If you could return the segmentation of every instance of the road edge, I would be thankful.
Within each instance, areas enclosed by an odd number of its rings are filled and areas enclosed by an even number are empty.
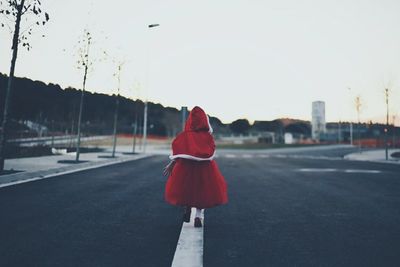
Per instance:
[[[83,163],[78,165],[71,165],[64,167],[50,169],[46,171],[28,172],[24,172],[6,175],[0,176],[0,183],[0,188],[2,188],[25,183],[46,179],[63,175],[103,167],[126,162],[133,161],[150,157],[155,156],[152,154],[143,154],[130,158],[124,158],[116,159],[108,161],[92,162]],[[1,180],[8,177],[8,181],[1,181]]]

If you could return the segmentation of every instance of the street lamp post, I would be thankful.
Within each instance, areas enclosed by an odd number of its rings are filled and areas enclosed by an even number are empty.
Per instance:
[[[385,141],[385,159],[388,160],[388,135],[389,117],[389,92],[388,88],[385,88],[385,100],[387,109],[386,116],[386,126],[385,131],[384,129],[385,135],[384,139]]]
[[[350,134],[350,144],[352,147],[353,143],[353,125],[351,120],[350,122],[349,128]],[[352,88],[348,87],[348,90],[351,91],[351,89]]]
[[[394,115],[392,116],[393,122],[393,128],[392,126],[393,132],[392,147],[392,148],[396,148],[396,139],[395,135],[396,131],[395,123],[396,119],[396,115]]]
[[[182,106],[181,110],[182,116],[181,125],[182,123],[182,131],[184,131],[185,124],[187,115],[187,108],[186,106]]]
[[[361,153],[361,141],[360,124],[360,112],[361,104],[361,100],[360,96],[357,96],[355,101],[357,113],[357,122],[358,146],[359,153]]]
[[[143,128],[143,153],[147,152],[146,151],[147,139],[147,126],[148,108],[148,104],[147,97],[144,104],[144,111]],[[149,24],[148,27],[149,29],[154,28],[160,26],[159,24]],[[149,71],[147,68],[147,72]],[[147,85],[148,87],[148,82]]]

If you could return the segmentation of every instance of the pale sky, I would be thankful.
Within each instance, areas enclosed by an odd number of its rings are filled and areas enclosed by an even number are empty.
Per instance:
[[[87,89],[92,92],[112,94],[116,91],[115,66],[111,58],[104,61],[100,55],[104,50],[116,59],[125,61],[121,78],[121,94],[127,97],[144,99],[175,107],[200,105],[208,113],[227,123],[240,118],[246,118],[250,120],[270,120],[284,117],[311,120],[311,102],[317,100],[326,101],[326,121],[357,120],[354,99],[359,94],[362,99],[361,121],[383,120],[385,116],[384,87],[389,86],[391,90],[390,107],[391,115],[398,114],[396,125],[400,125],[400,0],[363,0],[309,1],[289,0],[278,1],[258,0],[117,0],[111,1],[95,0],[42,1],[43,7],[50,15],[50,22],[44,27],[35,28],[31,43],[33,48],[29,53],[21,48],[17,62],[16,75],[59,84],[64,88],[70,86],[81,88],[83,74],[76,69],[77,42],[85,27],[93,33],[95,44],[92,48],[93,55],[97,60],[87,82]],[[11,36],[5,28],[0,29],[0,72],[8,73],[11,54]],[[160,27],[149,29],[146,25],[159,22]]]

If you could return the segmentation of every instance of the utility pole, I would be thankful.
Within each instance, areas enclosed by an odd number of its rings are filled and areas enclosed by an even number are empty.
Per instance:
[[[396,148],[396,144],[395,135],[396,129],[395,125],[396,115],[394,115],[392,116],[393,122],[393,128],[392,126],[393,132],[392,147],[395,148]]]
[[[147,152],[146,151],[147,139],[147,116],[148,108],[148,104],[147,99],[144,104],[144,110],[143,127],[143,153]]]
[[[361,152],[361,141],[360,124],[360,112],[361,104],[361,100],[360,96],[357,96],[355,102],[357,113],[357,117],[358,125],[357,123],[358,140],[358,149],[360,154]]]
[[[182,131],[184,131],[186,119],[187,113],[187,108],[186,106],[182,106],[181,110],[182,116]]]
[[[350,130],[350,143],[352,147],[353,144],[353,125],[351,121],[349,126]]]
[[[137,128],[138,128],[137,126],[138,122],[137,109],[135,104],[135,110],[136,108],[135,115],[135,120],[133,128],[133,137],[132,150],[132,154],[135,154],[136,142]]]
[[[350,134],[350,145],[353,146],[353,125],[351,121],[350,122],[349,128]],[[351,87],[349,87],[347,88],[350,93],[351,93]]]
[[[385,100],[387,109],[386,112],[386,127],[384,131],[385,133],[385,138],[384,136],[385,144],[385,159],[388,160],[388,135],[389,117],[389,92],[388,88],[385,88]]]
[[[144,105],[144,110],[143,127],[143,153],[147,152],[146,151],[147,141],[147,128],[148,110],[148,105],[147,96]],[[148,27],[149,29],[154,28],[160,26],[159,24],[149,24]],[[147,83],[147,88],[148,86],[148,81]],[[149,71],[147,68],[147,72]],[[149,59],[146,60],[149,61]],[[147,65],[150,63],[146,62],[148,63]],[[147,74],[148,76],[148,73]],[[148,91],[148,88],[147,89]]]

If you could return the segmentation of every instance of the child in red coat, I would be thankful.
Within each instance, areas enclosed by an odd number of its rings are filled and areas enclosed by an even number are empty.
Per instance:
[[[190,113],[185,125],[184,131],[177,136],[172,143],[172,155],[170,156],[171,162],[164,168],[164,175],[169,176],[166,184],[165,195],[166,201],[171,204],[185,207],[184,221],[189,223],[190,219],[191,207],[196,207],[195,227],[202,227],[201,218],[201,209],[208,208],[227,203],[227,187],[224,178],[220,172],[214,159],[215,155],[215,144],[212,135],[212,129],[207,115],[201,108],[196,106]]]

